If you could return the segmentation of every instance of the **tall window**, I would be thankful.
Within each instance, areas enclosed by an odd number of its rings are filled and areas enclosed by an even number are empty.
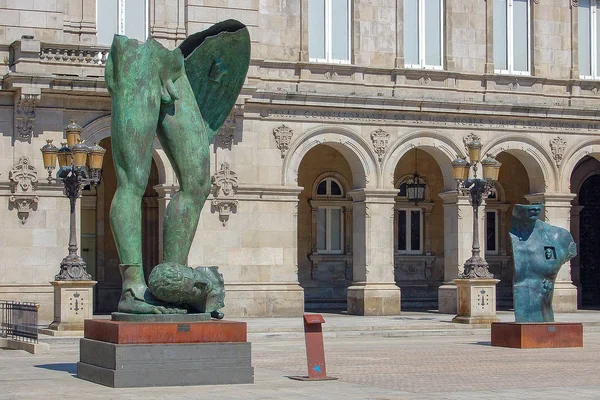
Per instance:
[[[350,0],[309,0],[308,11],[309,60],[313,62],[342,63],[350,63]]]
[[[319,206],[317,210],[317,252],[323,254],[339,254],[343,253],[343,209],[339,206]],[[317,187],[317,197],[342,198],[343,194],[342,186],[334,179],[329,177],[322,180]]]
[[[442,69],[443,39],[443,31],[442,27],[443,13],[443,0],[404,0],[404,50],[405,66],[408,68],[421,68]]]
[[[486,211],[485,229],[486,235],[486,239],[485,246],[486,254],[498,254],[498,213],[495,209],[491,211]]]
[[[530,75],[530,7],[529,0],[494,0],[493,23],[493,40],[495,73]]]
[[[412,208],[408,209],[402,209],[398,210],[397,218],[398,228],[398,239],[397,248],[399,253],[410,254],[421,254],[423,246],[423,233],[422,224],[423,226],[422,211],[420,208]]]
[[[600,73],[599,68],[600,60],[600,55],[598,50],[598,46],[600,42],[600,33],[599,20],[597,14],[597,0],[579,0],[578,13],[578,42],[579,64],[580,78],[585,79],[600,79]]]
[[[148,9],[147,0],[97,0],[97,30],[98,44],[105,45],[111,45],[114,34],[126,35],[130,38],[134,38],[140,41],[145,41],[148,35]]]

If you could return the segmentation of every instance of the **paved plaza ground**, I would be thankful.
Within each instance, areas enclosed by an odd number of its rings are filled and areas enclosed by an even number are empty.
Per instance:
[[[328,375],[340,378],[336,381],[304,382],[290,380],[286,376],[306,374],[305,349],[300,319],[247,319],[255,369],[255,385],[197,386],[130,389],[112,389],[75,378],[78,355],[78,338],[43,339],[51,344],[50,355],[31,355],[22,351],[0,350],[0,399],[38,399],[50,397],[60,399],[276,399],[517,399],[600,399],[600,311],[557,315],[557,321],[583,321],[585,326],[584,349],[509,349],[489,346],[490,334],[486,327],[470,327],[450,323],[452,316],[433,313],[406,313],[398,317],[363,317],[325,314],[325,345]],[[512,312],[499,313],[502,320],[512,320]]]

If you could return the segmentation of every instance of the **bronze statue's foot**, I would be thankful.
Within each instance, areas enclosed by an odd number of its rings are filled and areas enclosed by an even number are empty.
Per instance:
[[[122,295],[118,305],[118,312],[137,314],[183,314],[187,313],[187,310],[181,308],[173,307],[164,303],[147,299],[141,299],[135,296],[131,290],[125,290]]]
[[[219,320],[224,318],[224,313],[216,310],[215,310],[210,313],[210,314],[212,318],[219,319]]]

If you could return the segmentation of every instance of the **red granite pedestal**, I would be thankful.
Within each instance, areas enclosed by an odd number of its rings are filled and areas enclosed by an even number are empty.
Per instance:
[[[497,346],[515,348],[554,348],[577,347],[583,347],[583,325],[580,323],[527,323],[507,322],[491,323],[491,346]]]
[[[80,361],[78,365],[78,377],[97,383],[112,387],[134,387],[253,383],[253,369],[251,365],[251,345],[247,340],[247,330],[246,323],[229,321],[171,322],[132,322],[101,320],[85,320],[84,325],[84,337],[80,342]]]

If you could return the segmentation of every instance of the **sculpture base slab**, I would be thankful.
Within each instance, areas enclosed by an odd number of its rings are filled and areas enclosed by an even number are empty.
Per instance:
[[[131,322],[88,319],[84,321],[84,338],[117,344],[146,344],[169,343],[200,343],[233,342],[238,343],[247,341],[247,327],[245,322],[240,322],[217,320],[194,322]]]
[[[77,374],[79,378],[114,388],[168,386],[234,384],[245,384],[254,383],[254,372],[251,363],[251,343],[191,343],[147,344],[117,344],[93,340],[84,338],[80,340],[80,361],[77,365]]]
[[[247,342],[247,326],[245,322],[223,321],[216,320],[196,322],[132,322],[101,320],[85,320],[84,338],[80,340],[80,361],[78,365],[78,377],[96,383],[112,387],[134,387],[253,383],[253,369],[251,365],[251,344]]]
[[[583,347],[583,325],[579,323],[493,323],[491,326],[491,346],[497,346],[515,348],[553,348],[576,347]]]
[[[210,313],[177,314],[133,314],[129,313],[113,312],[111,315],[111,320],[114,321],[141,322],[189,322],[206,321],[211,319]]]

